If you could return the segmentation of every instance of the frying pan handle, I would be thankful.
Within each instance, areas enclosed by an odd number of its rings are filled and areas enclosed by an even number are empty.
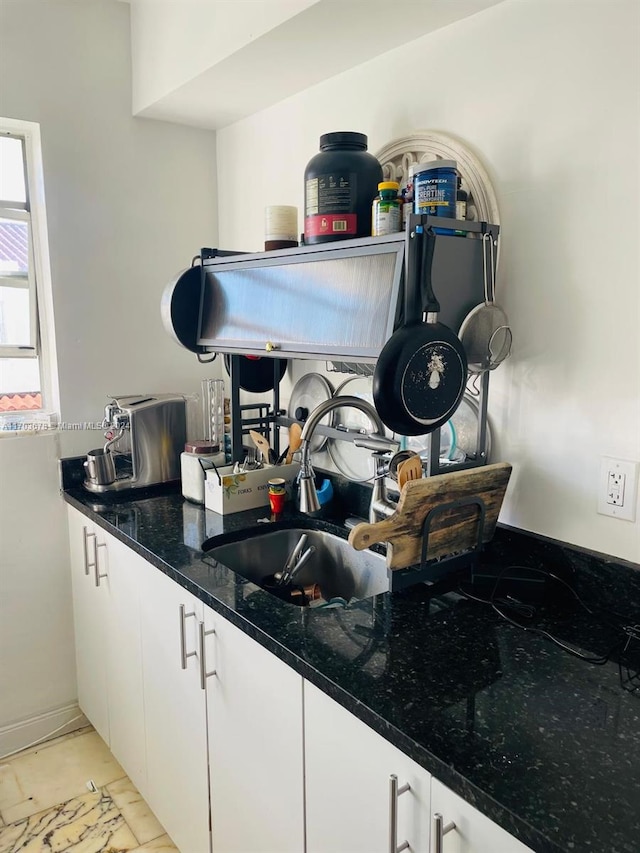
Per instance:
[[[405,325],[419,323],[422,318],[422,301],[420,273],[423,254],[423,238],[415,228],[410,230],[406,238],[407,242],[405,273],[405,312],[404,321]]]
[[[437,314],[440,312],[440,305],[434,294],[432,286],[432,270],[436,239],[431,229],[425,230],[419,225],[416,229],[416,238],[420,232],[421,241],[424,245],[421,259],[420,270],[420,280],[422,303],[422,310],[425,315],[430,313]]]

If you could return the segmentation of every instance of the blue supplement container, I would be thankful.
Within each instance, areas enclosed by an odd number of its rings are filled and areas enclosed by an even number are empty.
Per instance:
[[[457,164],[454,160],[436,160],[422,164],[415,170],[413,180],[414,214],[425,214],[456,219],[457,170]],[[441,228],[434,228],[434,233],[453,234],[454,230]]]

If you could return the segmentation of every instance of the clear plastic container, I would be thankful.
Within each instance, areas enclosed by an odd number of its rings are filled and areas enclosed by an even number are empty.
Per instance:
[[[224,420],[225,412],[224,381],[220,379],[205,379],[201,381],[203,414],[203,434],[205,442],[223,447],[224,443]]]

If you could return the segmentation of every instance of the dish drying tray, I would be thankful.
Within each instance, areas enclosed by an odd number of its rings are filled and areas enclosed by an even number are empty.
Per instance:
[[[339,361],[327,361],[326,366],[327,372],[332,373],[338,373],[369,377],[373,376],[375,369],[375,365],[368,363],[349,362]]]
[[[252,427],[268,438],[276,454],[280,453],[279,427],[287,428],[294,422],[280,406],[278,362],[274,360],[273,404],[264,406],[240,406],[237,360],[240,354],[260,353],[264,357],[326,358],[328,371],[372,377],[380,350],[400,321],[399,311],[400,274],[404,259],[405,234],[399,233],[382,238],[368,238],[230,258],[203,258],[203,284],[199,324],[199,342],[204,348],[230,353],[232,440],[232,461],[242,461],[244,437]],[[271,309],[282,301],[269,302],[258,326],[247,326],[242,319],[244,302],[222,313],[219,329],[215,307],[231,298],[250,297],[259,282],[262,296],[267,292],[281,293],[281,287],[289,293],[290,277],[295,276],[295,287],[291,292],[303,299],[299,316],[310,316],[309,294],[317,291],[301,289],[299,277],[303,272],[313,274],[317,262],[323,269],[322,310],[318,309],[317,318],[343,318],[353,313],[344,311],[343,298],[353,298],[362,309],[356,329],[351,329],[346,338],[333,323],[315,322],[313,331],[323,339],[310,344],[265,340],[262,330]],[[490,232],[497,241],[500,229],[496,224],[467,221],[463,223],[436,217],[425,217],[427,226],[445,224],[463,226],[468,238],[438,234],[434,262],[441,294],[441,320],[451,327],[458,328],[467,313],[483,299],[482,268],[482,236]],[[476,452],[462,461],[446,465],[446,471],[473,468],[487,464],[487,411],[489,371],[474,377],[479,410]],[[428,437],[425,470],[427,478],[442,471],[440,459],[440,433],[438,429]],[[386,264],[386,273],[375,281],[385,284],[374,300],[363,284],[373,270],[364,270],[363,264]],[[352,442],[363,434],[320,424],[316,429],[317,434],[333,439]],[[376,335],[362,333],[375,316]],[[277,328],[267,323],[271,333]],[[261,410],[252,415],[250,408]]]
[[[265,436],[269,441],[276,455],[280,456],[281,446],[279,427],[287,428],[298,421],[286,415],[286,411],[280,407],[279,376],[276,362],[274,362],[274,388],[272,394],[272,402],[240,404],[240,387],[238,379],[239,363],[240,355],[231,355],[229,364],[230,382],[231,440],[231,462],[243,461],[245,440],[252,428]],[[319,424],[314,433],[333,439],[352,442],[363,435],[362,431],[350,430]]]
[[[421,582],[433,582],[455,570],[472,565],[477,559],[483,545],[492,539],[512,469],[509,463],[497,463],[472,470],[456,471],[432,477],[409,481],[403,487],[396,512],[388,518],[373,524],[362,523],[354,527],[349,536],[349,543],[358,551],[380,542],[387,542],[387,564],[391,592]]]

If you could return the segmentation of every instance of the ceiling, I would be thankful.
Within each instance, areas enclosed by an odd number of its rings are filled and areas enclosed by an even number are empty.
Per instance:
[[[134,102],[134,115],[214,129],[224,127],[275,103],[415,39],[496,5],[504,0],[396,0],[300,0],[156,0],[120,0],[131,4]]]

